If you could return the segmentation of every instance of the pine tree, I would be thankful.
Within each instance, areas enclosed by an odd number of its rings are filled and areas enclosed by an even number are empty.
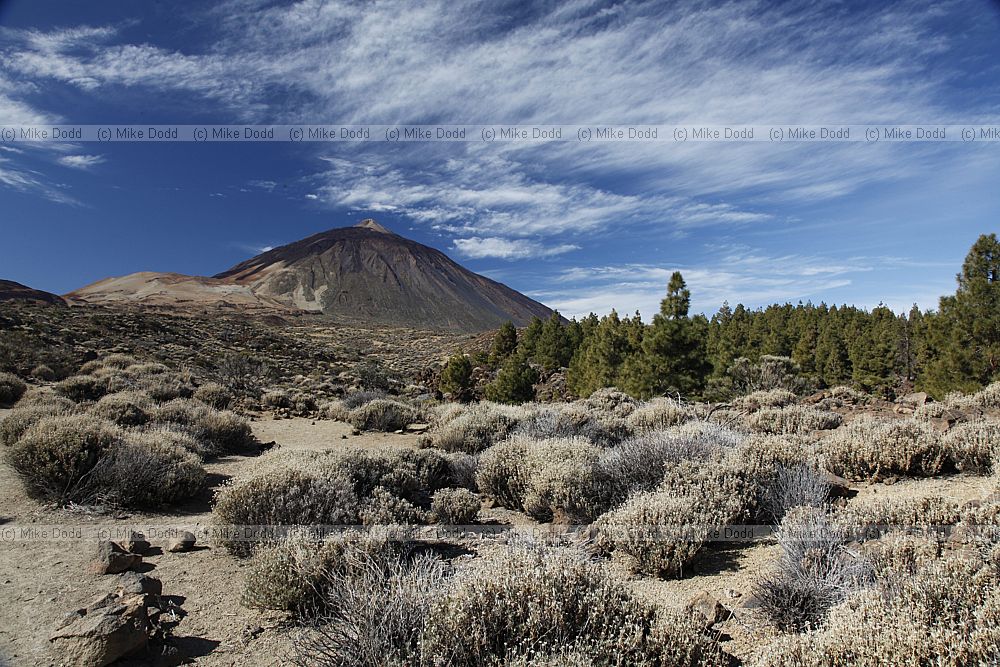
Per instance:
[[[471,398],[472,363],[467,356],[456,352],[449,360],[442,372],[439,384],[439,390],[444,394],[451,394],[456,400],[465,401]]]
[[[492,382],[485,389],[485,397],[489,400],[502,403],[519,404],[533,400],[535,396],[534,383],[538,382],[538,374],[530,365],[525,357],[521,354],[515,354],[508,358]]]
[[[938,398],[951,390],[973,391],[1000,378],[1000,242],[995,234],[980,236],[966,257],[961,273],[957,277],[958,287],[954,296],[941,297],[938,315],[929,321],[928,338],[936,357],[928,366],[922,385]]]
[[[708,323],[704,317],[689,318],[690,293],[680,272],[674,272],[669,282],[666,297],[662,300],[660,310],[644,334],[642,344],[642,354],[623,369],[623,382],[631,393],[645,397],[656,395],[679,393],[684,396],[697,395],[705,385],[710,366],[707,359],[706,342]]]
[[[897,381],[895,374],[899,336],[897,318],[891,310],[880,304],[866,319],[852,345],[850,351],[852,363],[852,379],[854,384],[867,392],[887,394]]]
[[[628,357],[636,351],[630,339],[629,320],[622,321],[613,309],[609,315],[601,319],[593,334],[584,340],[571,362],[567,379],[569,387],[574,394],[585,397],[603,387],[617,386],[622,365]]]
[[[542,326],[533,350],[532,359],[550,373],[568,365],[573,354],[574,348],[567,328],[557,310]]]
[[[491,364],[495,367],[500,365],[512,354],[517,350],[518,337],[516,328],[511,321],[506,321],[499,329],[495,335],[489,359]]]

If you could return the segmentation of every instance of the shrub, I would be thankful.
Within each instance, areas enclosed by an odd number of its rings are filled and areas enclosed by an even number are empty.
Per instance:
[[[197,425],[204,433],[206,438],[218,452],[235,452],[251,444],[254,440],[249,423],[243,418],[233,412],[208,410],[198,421]]]
[[[344,401],[335,400],[326,402],[319,407],[318,417],[321,419],[345,422],[349,420],[350,410],[344,405]]]
[[[608,491],[597,464],[601,449],[580,438],[566,438],[539,440],[517,437],[488,449],[481,457],[477,480],[480,489],[497,503],[513,509],[519,509],[540,520],[566,520],[572,523],[590,521],[602,512],[607,503]]]
[[[476,481],[476,476],[479,464],[479,458],[477,455],[465,454],[460,452],[456,452],[447,455],[450,466],[452,479],[456,485],[474,492],[478,492],[479,488]]]
[[[359,520],[360,503],[349,478],[327,471],[306,470],[299,467],[278,467],[265,465],[242,476],[232,479],[217,491],[213,511],[218,524],[235,526],[273,526],[358,524]],[[222,539],[223,545],[237,556],[247,556],[255,546],[255,542],[236,539]]]
[[[114,369],[125,369],[138,363],[135,358],[129,355],[120,353],[112,353],[114,354],[107,355],[100,360],[100,367]]]
[[[601,446],[610,446],[620,441],[624,424],[623,420],[618,428],[609,428],[608,422],[602,422],[586,412],[582,407],[574,405],[561,405],[541,409],[521,420],[513,430],[513,435],[536,439],[581,437]]]
[[[293,404],[291,397],[288,392],[281,390],[272,390],[264,393],[261,399],[261,403],[264,407],[274,409],[288,409],[292,408]]]
[[[164,445],[179,447],[197,456],[203,460],[217,454],[216,450],[203,439],[199,438],[191,429],[182,425],[168,423],[147,425],[140,433]]]
[[[994,463],[1000,453],[1000,422],[988,420],[977,420],[956,425],[941,437],[941,445],[959,470],[987,472],[993,469]]]
[[[602,388],[592,393],[589,398],[580,401],[584,408],[592,411],[604,413],[617,418],[627,418],[640,404],[637,400],[625,393],[615,388]]]
[[[838,428],[842,422],[842,418],[838,413],[819,410],[810,407],[794,405],[782,408],[762,408],[747,417],[747,423],[753,431],[766,434],[802,434],[818,430],[826,430]]]
[[[364,525],[416,525],[425,523],[426,519],[424,512],[407,500],[395,495],[384,487],[379,486],[374,489],[371,494],[362,504],[359,514],[361,521]]]
[[[50,389],[43,389],[35,388],[26,392],[17,403],[17,408],[44,406],[60,407],[66,410],[72,410],[76,408],[76,404],[71,400],[60,395]]]
[[[645,431],[660,430],[689,421],[694,418],[693,410],[669,398],[657,398],[641,405],[632,412],[626,419],[627,425],[638,432]]]
[[[89,474],[107,452],[122,439],[122,431],[112,423],[87,415],[49,416],[38,421],[7,451],[7,460],[22,479],[30,493],[43,498],[64,502],[89,502],[94,492],[87,479]]]
[[[474,523],[481,508],[481,502],[478,496],[467,489],[462,488],[452,489],[440,489],[432,496],[431,509],[435,523],[450,525],[468,525]]]
[[[830,485],[822,471],[809,464],[800,464],[792,467],[778,466],[774,476],[765,487],[763,508],[772,521],[781,521],[788,511],[800,507],[822,508],[829,497]]]
[[[213,382],[209,382],[196,389],[192,397],[209,406],[218,410],[223,410],[229,407],[233,399],[231,392],[221,384]]]
[[[758,362],[752,362],[748,359],[743,357],[737,358],[727,370],[727,374],[731,379],[734,390],[739,394],[748,394],[759,391],[768,391],[776,389],[783,389],[795,392],[801,392],[804,388],[806,383],[800,376],[800,368],[792,359],[782,356],[763,355]]]
[[[202,492],[206,485],[206,474],[198,457],[179,446],[162,441],[150,433],[133,432],[126,435],[125,439],[106,453],[91,472],[89,482],[101,504],[131,508],[156,508],[188,500]]]
[[[386,540],[384,535],[371,532],[339,534],[322,541],[310,539],[308,535],[293,531],[285,539],[256,545],[247,567],[247,573],[242,594],[242,603],[248,607],[290,612],[297,617],[311,620],[328,609],[327,596],[332,575],[351,571],[370,563],[388,564],[402,555],[403,544]]]
[[[853,503],[839,514],[839,520],[843,525],[866,536],[875,536],[876,532],[886,532],[887,530],[955,525],[963,519],[962,503],[937,496],[918,498],[877,499]]]
[[[434,598],[420,642],[423,664],[430,665],[439,661],[456,667],[501,666],[516,658],[535,659],[559,652],[576,651],[586,654],[594,665],[682,666],[717,665],[726,663],[717,644],[703,635],[692,622],[672,617],[659,623],[653,611],[633,598],[624,585],[605,570],[574,551],[525,545],[513,545],[495,549],[457,572],[443,593]]]
[[[57,392],[75,402],[96,401],[107,393],[109,389],[109,378],[91,375],[76,375],[67,378],[57,383],[54,387]]]
[[[747,412],[755,412],[763,408],[780,408],[792,405],[797,402],[797,398],[796,394],[785,389],[778,388],[764,391],[756,391],[746,395],[737,398],[731,401],[731,405],[735,409]]]
[[[914,419],[884,420],[865,415],[859,417],[825,439],[822,445],[828,464],[835,473],[851,479],[862,479],[893,475],[919,475],[930,476],[938,472],[946,458],[946,451],[941,445],[939,435],[925,422]]]
[[[445,565],[434,557],[420,556],[410,561],[396,559],[386,562],[360,553],[355,559],[358,565],[343,569],[328,569],[320,579],[319,585],[325,593],[323,612],[317,619],[301,630],[295,638],[295,646],[299,664],[324,665],[343,667],[376,667],[413,665],[419,653],[421,635],[432,604],[445,585]]]
[[[16,443],[30,428],[43,419],[48,417],[72,414],[72,407],[68,408],[59,402],[49,404],[36,404],[23,407],[20,406],[10,412],[4,419],[0,420],[0,445],[10,446]]]
[[[877,587],[855,594],[831,610],[823,628],[798,636],[782,638],[762,650],[753,664],[759,667],[817,667],[833,665],[984,665],[996,663],[1000,657],[997,640],[1000,629],[1000,597],[996,565],[963,554],[933,560],[919,567],[916,572],[882,578]]]
[[[400,402],[388,399],[376,399],[350,411],[348,418],[349,423],[357,429],[361,430],[391,432],[402,429],[409,424],[419,420],[419,414],[413,407]]]
[[[530,414],[526,409],[509,407],[487,402],[467,406],[459,415],[433,429],[429,435],[433,444],[437,447],[452,452],[478,453],[508,437],[520,420],[524,419]]]
[[[866,565],[844,551],[844,546],[848,541],[844,532],[838,529],[822,509],[803,507],[787,513],[776,536],[782,552],[774,571],[766,574],[755,582],[754,593],[760,602],[763,613],[781,630],[787,632],[800,632],[819,627],[831,607],[843,600],[850,593],[865,585],[871,576]]]
[[[146,393],[156,402],[164,402],[176,399],[182,399],[191,397],[195,390],[188,377],[184,377],[173,373],[147,376],[142,378],[136,383],[136,387]]]
[[[386,392],[378,390],[359,390],[351,393],[344,397],[342,401],[344,407],[349,410],[362,406],[375,400],[383,399],[387,398]]]
[[[149,397],[144,394],[132,391],[105,395],[88,411],[93,415],[116,423],[122,426],[139,426],[149,421],[150,415],[154,408],[153,404]]]
[[[54,381],[57,376],[56,372],[49,366],[41,364],[32,369],[30,373],[31,377],[41,381],[47,382]]]

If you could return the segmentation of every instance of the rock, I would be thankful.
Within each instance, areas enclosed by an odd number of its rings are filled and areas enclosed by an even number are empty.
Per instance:
[[[140,595],[145,594],[158,596],[162,594],[162,582],[158,579],[141,573],[133,572],[125,572],[121,577],[119,585],[119,593],[125,596],[130,595]]]
[[[723,622],[729,618],[730,613],[717,597],[706,591],[702,591],[690,600],[685,608],[705,621],[705,629],[709,629],[717,623]]]
[[[406,432],[416,434],[422,434],[428,431],[431,425],[424,423],[414,423],[406,426]]]
[[[191,531],[182,531],[179,535],[168,543],[167,551],[172,552],[186,552],[191,550],[194,546],[196,542],[196,536]]]
[[[818,471],[823,480],[828,484],[830,490],[829,495],[834,498],[849,498],[857,495],[858,491],[852,487],[849,481],[824,469]]]
[[[115,543],[104,539],[98,545],[95,558],[91,564],[91,570],[99,574],[117,574],[138,566],[142,563],[142,556],[126,552],[122,547]]]
[[[908,406],[914,409],[927,403],[928,399],[928,394],[925,392],[915,392],[901,397],[896,400],[896,403],[903,406]]]
[[[148,640],[149,624],[146,616],[144,595],[120,599],[113,604],[90,611],[58,630],[49,638],[62,664],[77,665],[91,667],[102,667],[145,647]]]
[[[144,555],[151,545],[146,539],[144,534],[140,532],[131,531],[129,537],[124,541],[122,545],[126,551],[135,554]]]

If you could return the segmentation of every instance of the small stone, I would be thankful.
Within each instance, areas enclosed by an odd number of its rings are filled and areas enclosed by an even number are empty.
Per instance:
[[[125,550],[131,553],[144,555],[151,545],[146,539],[144,534],[140,532],[131,531],[129,536],[122,544]]]
[[[133,572],[126,572],[121,575],[119,586],[119,592],[123,595],[140,595],[145,594],[158,596],[162,594],[162,582],[158,579],[141,573]]]
[[[196,536],[191,531],[182,531],[179,535],[168,543],[167,551],[172,552],[185,552],[189,551],[195,546],[196,540]]]
[[[91,564],[91,570],[99,574],[117,574],[136,567],[142,563],[142,556],[126,552],[122,547],[115,543],[104,539],[98,545],[95,558]]]

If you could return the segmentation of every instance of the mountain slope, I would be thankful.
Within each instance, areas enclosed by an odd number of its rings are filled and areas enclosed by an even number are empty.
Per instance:
[[[163,308],[185,308],[223,306],[255,310],[321,312],[343,322],[455,330],[473,332],[493,328],[509,319],[522,326],[534,316],[545,318],[552,313],[547,307],[502,284],[469,271],[439,251],[392,233],[371,219],[352,227],[333,229],[263,253],[211,278],[168,273],[139,273],[100,281],[66,295],[71,303],[138,304]]]
[[[534,316],[547,317],[551,312],[547,307],[501,284],[467,270],[439,251],[392,233],[370,219],[354,227],[334,229],[266,252],[214,277],[249,287],[257,296],[307,310],[315,310],[345,320],[476,331],[494,327],[509,319],[524,325]]]
[[[29,301],[61,305],[66,305],[64,299],[55,294],[31,288],[22,284],[13,281],[5,280],[0,280],[0,302],[10,300]]]

